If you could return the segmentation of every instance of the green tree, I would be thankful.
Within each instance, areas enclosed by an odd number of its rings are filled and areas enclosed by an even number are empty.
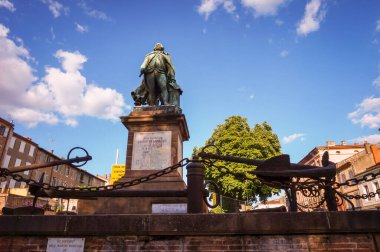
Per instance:
[[[277,135],[273,133],[270,125],[266,121],[261,124],[256,124],[252,129],[247,122],[247,119],[240,116],[233,116],[226,119],[224,124],[218,125],[210,138],[206,141],[205,146],[210,145],[215,145],[218,149],[220,155],[232,156],[263,160],[276,156],[281,154],[281,146],[279,141]],[[255,176],[247,172],[251,171],[257,167],[238,163],[222,161],[216,161],[213,167],[206,167],[205,175],[207,179],[215,181],[223,195],[240,200],[252,202],[258,200],[264,200],[273,195],[278,193],[279,190],[264,186],[256,180],[238,179],[233,175],[224,173],[215,168],[215,166],[222,166],[235,173],[242,173],[251,178],[255,178]],[[206,152],[217,154],[215,148],[208,148]],[[194,148],[193,154],[198,153],[201,149]]]

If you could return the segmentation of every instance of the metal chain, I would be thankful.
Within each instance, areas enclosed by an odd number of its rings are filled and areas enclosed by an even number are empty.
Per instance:
[[[334,190],[336,190],[343,186],[355,186],[362,182],[366,182],[374,180],[380,175],[380,171],[376,173],[369,173],[365,175],[360,179],[354,178],[341,183],[336,182],[335,179],[331,181],[319,178],[314,180],[309,179],[304,181],[297,180],[269,181],[256,176],[251,177],[241,171],[241,173],[233,172],[225,166],[216,165],[214,160],[202,159],[204,160],[196,160],[204,163],[208,167],[217,169],[223,174],[228,174],[233,176],[239,180],[249,180],[253,182],[259,182],[263,185],[281,189],[291,189],[302,192],[304,196],[313,197],[318,194],[315,192],[330,187]],[[108,191],[126,188],[150,181],[172,172],[177,169],[185,166],[191,162],[187,157],[176,164],[151,174],[125,182],[112,185],[95,187],[75,187],[53,186],[47,183],[41,183],[38,181],[31,179],[26,179],[21,175],[13,173],[9,170],[4,168],[0,168],[0,179],[3,179],[7,177],[12,177],[15,181],[24,182],[28,185],[37,186],[43,189],[49,190],[66,191]],[[370,199],[376,196],[376,194],[380,195],[380,188],[375,192],[371,192],[367,194],[359,195],[354,195],[342,194],[349,199],[359,198],[364,199]]]
[[[355,186],[363,182],[368,182],[374,180],[378,177],[380,177],[380,171],[376,173],[369,173],[358,179],[358,178],[349,179],[342,183],[338,183],[335,179],[331,180],[321,179],[323,178],[313,179],[314,180],[309,179],[304,181],[296,180],[298,181],[270,181],[263,179],[259,177],[248,177],[246,173],[240,173],[234,172],[227,168],[226,166],[216,165],[216,160],[211,160],[203,159],[202,162],[210,168],[214,168],[218,170],[223,174],[228,174],[233,176],[239,180],[250,180],[254,182],[258,180],[261,184],[276,188],[283,189],[289,189],[291,188],[302,193],[306,197],[315,197],[320,194],[316,193],[316,192],[326,188],[331,188],[336,191],[343,186]],[[350,195],[346,193],[341,195],[349,199],[369,199],[374,198],[376,194],[380,195],[380,189],[377,189],[376,192],[371,192],[367,194],[359,195]]]
[[[233,176],[237,179],[240,180],[244,179],[254,181],[252,182],[258,181],[263,184],[271,187],[283,189],[287,189],[295,187],[296,190],[309,190],[316,187],[317,186],[321,187],[321,185],[325,185],[322,187],[327,187],[328,181],[323,179],[321,179],[310,181],[299,181],[295,182],[290,180],[288,181],[268,181],[259,177],[248,177],[246,173],[237,173],[232,171],[225,166],[215,165],[215,163],[214,162],[210,162],[207,160],[202,160],[202,162],[211,168],[215,168],[219,170],[222,174],[228,174]]]
[[[125,182],[112,185],[95,187],[71,187],[57,186],[53,186],[47,183],[41,183],[35,180],[31,179],[27,179],[22,176],[18,174],[13,173],[9,170],[4,168],[0,168],[0,178],[5,177],[11,177],[16,181],[20,182],[24,182],[28,185],[37,186],[41,188],[46,190],[65,191],[109,191],[114,190],[121,189],[133,186],[149,181],[153,180],[164,175],[168,174],[181,167],[185,166],[192,161],[187,158],[180,160],[177,164],[168,167],[146,176],[135,179]]]

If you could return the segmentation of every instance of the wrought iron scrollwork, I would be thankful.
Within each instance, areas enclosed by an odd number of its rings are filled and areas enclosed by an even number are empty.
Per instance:
[[[208,191],[208,195],[204,197],[204,201],[209,208],[215,208],[220,205],[220,193],[219,189],[217,185],[214,181],[210,180],[206,180],[204,184],[205,189]],[[212,196],[213,198],[213,194],[215,194],[215,201],[214,205],[209,203],[210,197],[213,202]]]

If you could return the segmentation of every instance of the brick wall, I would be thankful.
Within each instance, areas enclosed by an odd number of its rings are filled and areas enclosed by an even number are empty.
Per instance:
[[[34,198],[33,196],[27,196],[27,197],[9,194],[8,195],[6,203],[5,201],[5,206],[8,207],[13,208],[27,206],[31,206],[33,202]],[[49,200],[45,199],[38,198],[36,204],[37,207],[43,207],[49,202],[47,201]],[[1,204],[1,196],[0,198],[0,206]]]
[[[1,209],[5,206],[7,197],[7,194],[1,194],[0,192],[0,209]]]
[[[216,252],[220,251],[285,252],[322,252],[326,251],[335,252],[374,252],[379,251],[380,239],[380,211],[357,211],[359,212],[302,213],[219,214],[146,215],[114,215],[70,216],[0,216],[0,252],[11,251],[21,251],[38,252],[46,250],[48,239],[56,237],[85,238],[85,244],[84,251],[97,251],[101,252],[122,251],[143,251],[182,252],[189,251]]]
[[[275,252],[321,252],[325,251],[336,252],[377,252],[373,236],[369,234],[338,234],[336,235],[275,235],[271,236],[267,235],[263,236],[242,235],[234,236],[179,236],[175,237],[161,236],[116,236],[94,237],[86,237],[84,251],[138,251],[175,252],[198,251],[207,252],[230,251]],[[47,237],[0,237],[0,252],[17,251],[35,251],[33,252],[45,251],[47,246]]]

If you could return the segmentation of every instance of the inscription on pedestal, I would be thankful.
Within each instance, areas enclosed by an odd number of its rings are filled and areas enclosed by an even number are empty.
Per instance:
[[[138,132],[134,133],[131,170],[151,170],[162,169],[167,167],[171,165],[171,131],[158,131],[156,132]]]
[[[185,203],[178,203],[176,204],[152,204],[152,213],[154,214],[158,214],[175,213],[187,213],[187,204]]]

